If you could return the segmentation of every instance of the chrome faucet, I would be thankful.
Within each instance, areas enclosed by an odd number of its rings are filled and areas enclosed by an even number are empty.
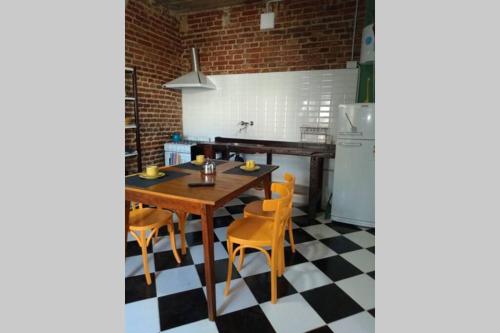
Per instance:
[[[254,122],[252,121],[249,122],[241,121],[237,124],[240,126],[241,126],[239,130],[239,132],[240,132],[247,129],[248,126],[253,126],[254,124]]]

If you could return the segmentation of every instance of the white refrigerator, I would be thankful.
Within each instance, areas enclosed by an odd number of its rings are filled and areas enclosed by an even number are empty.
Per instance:
[[[375,107],[373,103],[359,103],[339,106],[336,122],[336,146],[332,204],[332,220],[367,227],[375,227],[375,202],[374,197],[375,191]]]

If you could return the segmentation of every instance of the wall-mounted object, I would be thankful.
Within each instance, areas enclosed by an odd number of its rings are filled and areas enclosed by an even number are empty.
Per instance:
[[[361,48],[360,63],[364,63],[371,62],[375,61],[375,36],[373,27],[373,23],[364,27],[362,34],[362,43]]]
[[[266,13],[262,13],[261,15],[260,26],[260,30],[273,29],[274,27],[274,20],[275,16],[274,12],[270,12]]]
[[[276,3],[281,1],[283,0],[270,0],[266,2],[266,12],[261,14],[260,25],[260,30],[266,30],[273,29],[275,26],[275,13],[269,9],[269,5],[272,3]]]
[[[325,127],[318,127],[300,126],[301,137],[300,141],[304,143],[318,143],[327,144],[331,143],[331,136],[328,134],[329,128]]]
[[[363,32],[360,58],[359,73],[358,85],[356,101],[361,102],[368,102],[375,103],[375,0],[366,0],[365,5],[365,19]]]
[[[164,88],[171,88],[176,89],[191,88],[216,89],[214,83],[203,74],[200,70],[198,50],[195,48],[191,48],[192,67],[192,71],[186,74],[163,85]]]
[[[254,122],[252,121],[249,122],[241,121],[237,124],[240,126],[239,132],[243,132],[242,131],[247,129],[248,126],[253,126],[254,124]]]

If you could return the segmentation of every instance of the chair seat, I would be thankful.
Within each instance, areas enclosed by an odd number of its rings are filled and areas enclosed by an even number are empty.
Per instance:
[[[249,245],[262,246],[271,245],[273,232],[273,224],[262,218],[246,217],[247,218],[238,219],[232,222],[227,229],[227,237],[231,242],[239,244],[243,243]]]
[[[156,226],[165,224],[172,219],[172,212],[166,210],[153,208],[144,208],[140,209],[137,209],[130,211],[129,220],[129,228],[132,230],[143,230],[150,229]]]
[[[250,203],[245,206],[244,211],[245,216],[263,217],[272,219],[273,217],[273,213],[275,212],[269,211],[263,211],[262,207],[263,205],[263,200],[257,200],[259,201],[254,201]]]

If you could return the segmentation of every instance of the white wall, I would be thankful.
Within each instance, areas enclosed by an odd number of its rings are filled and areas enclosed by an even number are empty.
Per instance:
[[[328,127],[333,139],[335,119],[338,104],[353,103],[355,99],[358,69],[339,69],[332,70],[280,72],[245,74],[217,75],[207,76],[216,84],[217,90],[183,89],[182,93],[183,115],[183,131],[185,137],[195,139],[201,137],[213,138],[217,136],[267,140],[290,141],[300,141],[300,126]],[[273,179],[282,179],[284,171],[289,171],[296,175],[298,184],[309,185],[309,159],[302,157],[273,155],[273,163],[281,166],[273,175]],[[325,181],[331,186],[333,160],[325,166]],[[255,125],[240,133],[238,124],[241,121],[253,121]],[[254,156],[257,162],[265,162],[265,156]],[[325,189],[323,197],[327,197],[331,190]]]

